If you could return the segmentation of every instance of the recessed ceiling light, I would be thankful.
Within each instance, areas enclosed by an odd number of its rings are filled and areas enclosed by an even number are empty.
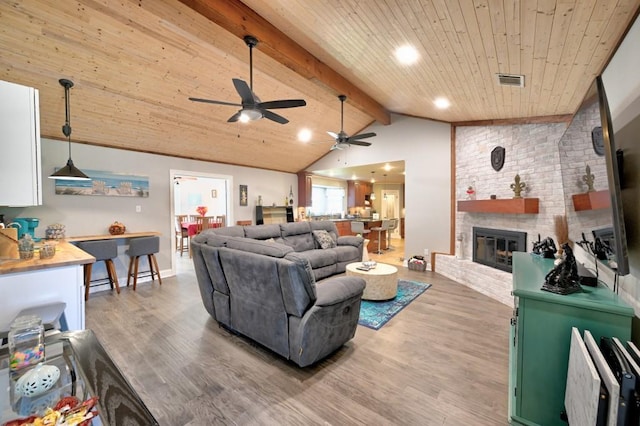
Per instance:
[[[419,56],[418,52],[414,47],[409,45],[405,45],[400,47],[395,50],[395,56],[398,61],[402,64],[406,65],[410,65],[414,63],[418,60]]]
[[[450,106],[450,102],[448,99],[441,97],[439,98],[437,98],[434,102],[435,106],[440,109],[445,109],[449,107]]]
[[[387,162],[384,167],[385,172],[386,171],[390,171],[392,168]]]
[[[358,179],[356,178],[358,177],[354,174],[353,173],[351,179],[354,180]]]
[[[299,141],[304,142],[309,142],[311,140],[312,134],[311,130],[307,129],[308,128],[304,128],[299,131],[297,136]]]

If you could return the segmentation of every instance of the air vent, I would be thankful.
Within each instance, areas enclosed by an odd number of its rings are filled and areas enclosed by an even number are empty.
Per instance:
[[[499,85],[508,86],[524,87],[524,75],[501,74],[497,74],[498,83]]]

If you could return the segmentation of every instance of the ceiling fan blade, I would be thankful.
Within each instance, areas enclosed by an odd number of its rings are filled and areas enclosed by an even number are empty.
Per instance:
[[[260,102],[258,105],[259,108],[268,109],[275,109],[290,108],[297,107],[306,106],[306,102],[301,99],[292,99],[290,100],[278,100],[274,101]]]
[[[369,146],[372,144],[369,142],[361,141],[357,140],[353,140],[349,139],[349,140],[347,143],[351,145],[365,146]]]
[[[189,97],[189,100],[197,102],[201,102],[215,104],[232,106],[241,107],[242,105],[237,103],[225,102],[221,101],[213,100],[198,98]]]
[[[241,110],[237,112],[226,121],[228,122],[237,122],[239,119],[242,113],[242,110]]]
[[[284,117],[270,111],[266,110],[262,110],[261,112],[263,113],[263,117],[279,123],[281,124],[285,124],[289,122],[289,120]]]
[[[330,131],[327,131],[327,135],[328,133],[332,138],[337,140],[339,138],[338,134],[335,133]]]
[[[243,80],[234,78],[232,80],[235,88],[238,93],[241,97],[243,106],[250,105],[254,105],[258,103],[252,91],[247,83]]]
[[[350,138],[351,141],[355,140],[364,139],[376,136],[376,133],[363,133],[365,134],[360,134],[352,136]]]

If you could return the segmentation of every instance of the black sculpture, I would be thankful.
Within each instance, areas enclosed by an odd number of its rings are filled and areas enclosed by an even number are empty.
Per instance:
[[[608,260],[608,254],[612,253],[610,246],[604,241],[597,237],[596,237],[591,249],[594,255],[600,260]]]
[[[554,241],[550,236],[541,241],[538,235],[538,241],[533,243],[533,253],[539,255],[544,256],[542,257],[551,259],[555,258],[555,254],[557,251]]]
[[[541,289],[558,294],[565,295],[577,292],[582,291],[579,282],[579,276],[577,270],[577,264],[571,248],[568,243],[563,243],[562,248],[564,253],[563,256],[556,265],[545,277],[545,282]]]

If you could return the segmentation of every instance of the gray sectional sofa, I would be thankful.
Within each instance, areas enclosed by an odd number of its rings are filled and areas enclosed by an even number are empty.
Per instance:
[[[334,276],[343,273],[347,264],[361,260],[364,241],[361,237],[351,236],[339,237],[334,222],[325,221],[217,228],[204,231],[192,239],[191,246],[196,275],[203,303],[210,315],[226,328],[246,336],[303,367],[313,364],[335,351],[354,336],[358,321],[361,297],[365,286],[364,280],[358,277]]]

